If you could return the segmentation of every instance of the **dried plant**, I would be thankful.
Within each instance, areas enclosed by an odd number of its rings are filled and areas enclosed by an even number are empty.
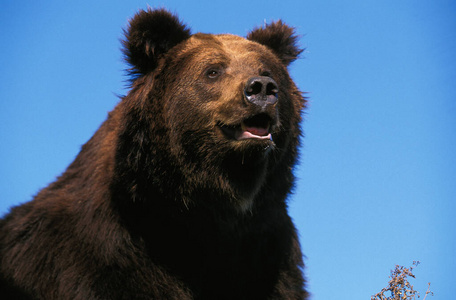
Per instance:
[[[412,271],[415,267],[419,265],[420,261],[414,261],[412,266],[408,268],[402,266],[396,265],[395,269],[391,271],[390,280],[387,287],[383,288],[380,292],[372,296],[371,295],[371,300],[413,300],[420,297],[420,295],[409,282],[409,277],[416,278]],[[424,296],[423,300],[429,295],[433,296],[433,294],[430,290],[430,283],[428,283],[428,288]]]

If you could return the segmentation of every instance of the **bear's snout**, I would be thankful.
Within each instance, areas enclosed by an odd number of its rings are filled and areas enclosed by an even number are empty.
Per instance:
[[[277,83],[271,78],[266,76],[261,76],[248,79],[244,91],[245,97],[248,102],[260,107],[263,111],[266,107],[277,104],[278,99],[278,91],[279,91]]]

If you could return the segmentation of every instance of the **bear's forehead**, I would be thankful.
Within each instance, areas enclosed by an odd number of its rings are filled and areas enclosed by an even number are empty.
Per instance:
[[[221,34],[217,35],[199,33],[192,36],[187,43],[187,49],[199,49],[198,53],[202,56],[206,55],[224,55],[228,57],[232,57],[241,58],[245,56],[252,58],[252,55],[258,57],[271,57],[271,52],[266,47],[255,42],[250,41],[240,36],[229,34]]]

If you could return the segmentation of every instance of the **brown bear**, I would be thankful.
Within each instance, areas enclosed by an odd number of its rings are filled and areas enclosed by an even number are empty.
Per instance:
[[[149,10],[136,13],[125,33],[124,54],[130,66],[131,88],[63,174],[53,183],[39,192],[32,201],[16,207],[0,221],[0,299],[231,299],[307,299],[304,285],[302,256],[295,228],[288,214],[286,201],[294,182],[293,172],[299,144],[301,112],[305,105],[305,99],[290,77],[286,67],[301,54],[294,29],[278,21],[253,30],[244,38],[232,35],[193,34],[177,17],[163,9]]]

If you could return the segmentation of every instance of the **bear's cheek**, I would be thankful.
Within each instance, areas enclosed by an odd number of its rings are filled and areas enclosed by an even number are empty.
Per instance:
[[[165,115],[166,113],[166,126],[170,145],[172,145],[171,149],[177,157],[190,150],[196,155],[204,145],[213,144],[213,133],[211,113],[205,109],[204,104],[195,100],[194,95],[186,93],[186,95],[172,99],[172,103],[166,106]]]

